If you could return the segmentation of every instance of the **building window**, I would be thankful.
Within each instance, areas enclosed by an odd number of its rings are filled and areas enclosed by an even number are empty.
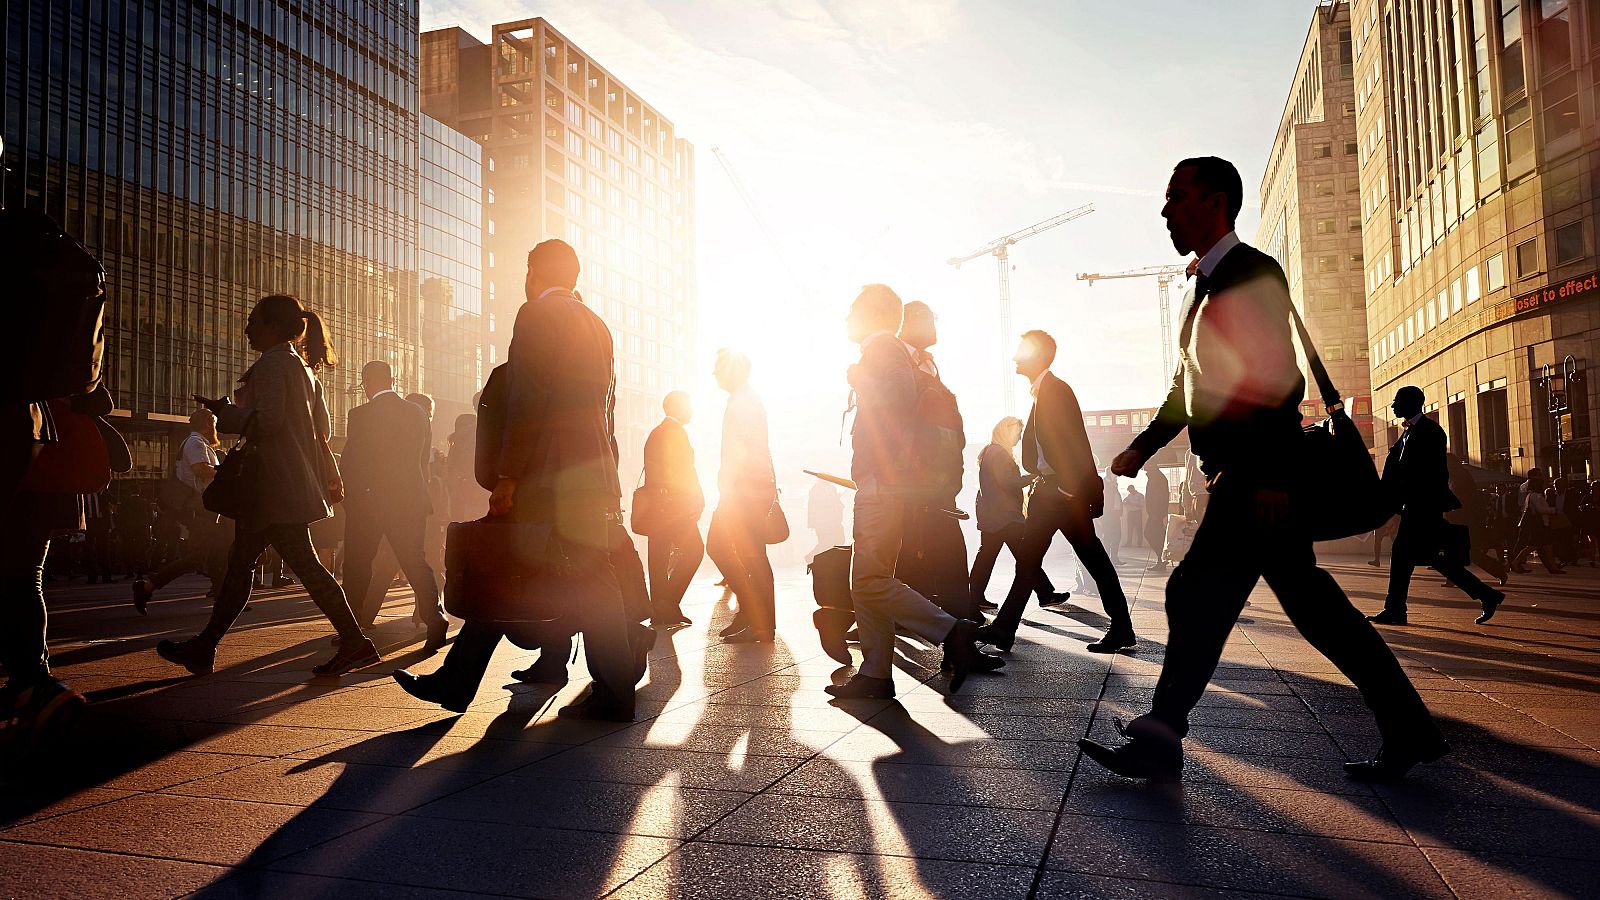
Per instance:
[[[1315,225],[1315,233],[1321,235],[1328,235],[1336,233],[1337,229],[1335,219],[1318,219]]]
[[[1538,28],[1539,64],[1541,72],[1547,76],[1570,66],[1572,59],[1571,39],[1572,35],[1570,0],[1542,0],[1538,6],[1541,22]]]
[[[1578,78],[1576,73],[1570,71],[1545,83],[1542,98],[1544,110],[1544,140],[1548,142],[1576,132],[1580,126],[1579,111]],[[1596,11],[1595,15],[1600,15],[1600,11]]]
[[[1516,271],[1518,278],[1526,278],[1542,270],[1540,264],[1538,248],[1538,239],[1534,238],[1517,244],[1515,248]]]
[[[1564,265],[1579,260],[1585,256],[1584,243],[1583,223],[1579,221],[1557,228],[1555,232],[1556,260],[1556,265]]]
[[[1354,117],[1355,113],[1355,105],[1354,101],[1345,101],[1342,108],[1342,113],[1344,117]]]
[[[1337,362],[1343,360],[1343,347],[1336,345],[1323,348],[1321,355],[1324,360]]]
[[[1465,302],[1468,306],[1478,301],[1482,295],[1478,269],[1474,267],[1468,270],[1465,275]]]
[[[1509,472],[1511,468],[1509,425],[1509,413],[1506,387],[1501,387],[1481,391],[1478,395],[1478,413],[1480,437],[1480,466],[1491,471]]]
[[[1329,197],[1334,195],[1334,186],[1332,181],[1319,181],[1314,183],[1313,190],[1315,197]]]
[[[1368,347],[1363,345],[1355,347],[1354,355],[1357,360],[1368,360],[1370,356]]]
[[[1361,230],[1361,218],[1358,216],[1349,216],[1347,219],[1347,231],[1358,234]]]
[[[1344,155],[1356,155],[1358,151],[1358,144],[1354,141],[1346,141],[1344,147]]]
[[[1506,280],[1503,254],[1494,254],[1488,258],[1485,264],[1485,278],[1487,291],[1492,292],[1506,287]]]
[[[1311,157],[1317,159],[1330,158],[1332,155],[1331,144],[1328,142],[1318,142],[1313,145]]]
[[[1461,279],[1456,279],[1451,286],[1451,313],[1460,312],[1463,308],[1463,292]]]
[[[1521,0],[1498,0],[1501,20],[1502,43],[1501,60],[1501,84],[1504,95],[1509,97],[1525,89],[1526,81],[1523,65]]]
[[[1316,258],[1316,272],[1320,274],[1332,273],[1337,271],[1337,257],[1333,256],[1320,256]]]

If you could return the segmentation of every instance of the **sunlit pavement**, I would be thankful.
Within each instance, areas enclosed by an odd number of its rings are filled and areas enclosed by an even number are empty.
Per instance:
[[[1112,718],[1143,711],[1163,655],[1162,583],[1133,552],[1121,567],[1142,639],[1134,653],[1107,659],[1083,651],[1105,621],[1092,597],[1060,610],[1032,610],[1003,677],[976,677],[950,698],[933,652],[905,642],[897,702],[829,703],[822,686],[848,676],[821,653],[811,622],[810,585],[798,571],[780,579],[780,641],[774,646],[723,646],[713,637],[730,613],[707,577],[693,585],[686,607],[695,627],[660,637],[633,727],[557,721],[554,710],[583,689],[581,677],[554,697],[509,679],[532,655],[503,645],[470,712],[457,717],[408,698],[386,676],[400,665],[431,672],[443,657],[421,659],[405,593],[393,592],[381,629],[386,661],[344,680],[309,678],[309,667],[328,653],[329,628],[302,593],[260,596],[221,649],[216,675],[190,679],[155,656],[157,638],[193,633],[206,613],[202,579],[183,581],[143,619],[127,603],[127,585],[58,588],[50,593],[56,670],[94,701],[74,752],[4,783],[0,814],[0,895],[19,896],[461,897],[460,892],[525,896],[883,897],[1418,896],[1594,896],[1600,853],[1600,569],[1519,577],[1494,623],[1474,626],[1475,606],[1426,572],[1415,578],[1410,627],[1383,630],[1449,735],[1455,752],[1400,785],[1371,788],[1345,780],[1339,764],[1373,752],[1377,738],[1354,690],[1294,632],[1264,587],[1248,607],[1195,721],[1182,787],[1153,788],[1112,777],[1079,757],[1077,737],[1113,737]],[[1345,557],[1329,565],[1363,610],[1379,606],[1386,572]]]

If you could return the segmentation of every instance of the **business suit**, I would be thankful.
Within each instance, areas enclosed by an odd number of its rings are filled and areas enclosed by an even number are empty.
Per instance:
[[[920,461],[926,474],[940,482],[921,497],[908,498],[901,551],[896,564],[896,577],[958,619],[979,620],[978,608],[970,590],[965,537],[960,522],[945,511],[956,509],[964,470],[965,433],[956,398],[939,377],[936,363],[925,348],[912,352],[918,409],[925,412],[936,409],[940,412],[933,418],[942,435],[950,435],[950,440],[936,442],[936,446],[917,448],[928,456]],[[926,419],[917,423],[918,430],[931,427]]]
[[[1104,485],[1095,466],[1080,406],[1071,388],[1048,370],[1038,377],[1035,403],[1026,422],[1022,442],[1022,467],[1036,478],[1029,499],[1016,577],[1005,601],[990,628],[992,634],[1008,639],[1018,628],[1029,594],[1042,588],[1042,562],[1057,531],[1063,535],[1096,584],[1111,624],[1107,635],[1131,639],[1133,629],[1127,600],[1108,552],[1095,532],[1094,519],[1104,512]]]
[[[969,588],[974,604],[982,603],[1001,547],[1010,548],[1014,561],[1020,559],[1025,530],[1023,493],[1033,479],[1022,473],[1010,449],[992,442],[979,453],[979,490],[976,501],[976,519],[981,541],[969,573]],[[1034,591],[1043,603],[1056,591],[1042,567]]]
[[[1201,459],[1210,498],[1190,549],[1167,584],[1168,644],[1150,713],[1128,726],[1129,735],[1155,737],[1161,745],[1187,735],[1189,715],[1213,675],[1225,643],[1254,585],[1264,577],[1296,628],[1360,690],[1388,746],[1419,746],[1439,739],[1438,731],[1418,694],[1380,635],[1351,603],[1333,577],[1318,567],[1309,535],[1293,521],[1268,524],[1257,512],[1257,491],[1288,491],[1301,430],[1299,404],[1305,392],[1290,333],[1290,301],[1284,273],[1273,259],[1231,237],[1203,259],[1179,342],[1182,364],[1156,417],[1131,445],[1146,460],[1187,427],[1193,452]]]
[[[426,518],[433,510],[428,488],[428,461],[432,431],[425,411],[392,390],[382,391],[348,413],[348,435],[341,461],[346,486],[345,593],[358,605],[357,619],[369,628],[377,616],[385,592],[380,590],[373,599],[369,596],[373,565],[381,541],[387,539],[399,566],[414,591],[417,609],[423,619],[437,623],[441,618],[437,575],[426,559]]]
[[[643,450],[645,488],[660,490],[660,517],[647,540],[647,549],[651,616],[658,626],[683,621],[681,601],[705,554],[705,546],[697,524],[706,504],[695,466],[694,452],[684,425],[668,415],[647,437]]]
[[[556,287],[525,303],[516,318],[506,371],[505,421],[499,447],[478,447],[488,452],[496,474],[517,483],[509,516],[515,521],[551,523],[579,570],[591,573],[587,591],[570,602],[571,625],[584,634],[586,661],[594,681],[592,700],[617,718],[632,718],[637,678],[623,589],[613,562],[619,544],[620,500],[614,427],[614,368],[612,335],[603,322],[570,291]],[[471,700],[505,631],[485,622],[467,621],[429,688],[447,701]],[[543,642],[541,662],[551,658],[564,674],[566,641],[556,639]]]
[[[1146,492],[1144,532],[1146,542],[1153,551],[1154,563],[1158,565],[1162,564],[1167,523],[1170,507],[1170,484],[1165,475],[1157,467],[1151,467],[1146,470]]]
[[[1440,425],[1421,413],[1387,454],[1382,477],[1383,486],[1400,510],[1400,520],[1392,551],[1389,584],[1383,609],[1392,615],[1403,618],[1407,610],[1408,588],[1414,570],[1418,565],[1432,567],[1488,610],[1504,596],[1473,575],[1460,561],[1440,556],[1445,526],[1445,513],[1461,508],[1461,502],[1450,489],[1446,455],[1447,437]]]

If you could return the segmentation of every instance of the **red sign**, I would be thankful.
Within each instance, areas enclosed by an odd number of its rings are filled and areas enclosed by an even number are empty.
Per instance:
[[[1554,303],[1565,302],[1578,299],[1600,296],[1600,271],[1550,285],[1530,293],[1514,298],[1514,315],[1532,311]]]

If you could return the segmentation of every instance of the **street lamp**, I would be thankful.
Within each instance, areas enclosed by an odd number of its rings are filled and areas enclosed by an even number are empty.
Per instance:
[[[1565,445],[1574,439],[1572,414],[1570,410],[1569,394],[1582,380],[1582,374],[1573,356],[1569,354],[1564,359],[1559,368],[1550,364],[1543,365],[1538,383],[1546,389],[1548,399],[1547,412],[1551,415],[1556,447],[1556,477],[1565,477],[1562,458]]]

